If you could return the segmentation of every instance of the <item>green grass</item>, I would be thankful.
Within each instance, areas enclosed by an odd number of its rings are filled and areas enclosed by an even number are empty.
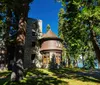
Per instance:
[[[3,71],[5,72],[0,72],[0,85],[5,85],[10,79],[10,73],[12,72],[8,71]]]
[[[98,76],[87,74],[91,71],[88,70],[76,68],[63,68],[61,69],[52,70],[48,69],[29,69],[26,73],[26,75],[24,79],[19,82],[11,82],[9,81],[10,77],[9,76],[4,78],[3,80],[0,80],[0,85],[100,85],[100,76]],[[8,73],[4,73],[4,75],[10,74]]]

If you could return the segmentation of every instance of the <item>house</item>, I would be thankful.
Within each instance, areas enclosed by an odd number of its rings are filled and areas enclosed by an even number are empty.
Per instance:
[[[50,63],[52,62],[58,65],[60,65],[62,58],[62,39],[58,38],[51,30],[51,28],[46,34],[42,34],[42,22],[41,20],[33,19],[29,18],[27,21],[27,25],[26,34],[25,44],[24,49],[25,47],[24,54],[24,67],[26,68],[31,67],[46,68],[50,67]]]
[[[43,37],[39,40],[40,44],[40,52],[42,56],[42,64],[43,68],[50,68],[48,67],[52,68],[56,68],[54,67],[58,65],[58,67],[61,63],[62,59],[62,42],[61,44],[62,40],[62,39],[57,37],[51,30],[52,29],[48,30],[48,32],[42,36]]]

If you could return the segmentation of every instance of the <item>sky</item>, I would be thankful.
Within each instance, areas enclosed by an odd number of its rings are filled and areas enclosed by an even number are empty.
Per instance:
[[[33,18],[42,20],[42,32],[45,33],[46,33],[46,28],[47,24],[50,24],[52,32],[53,31],[57,36],[58,32],[58,13],[61,7],[61,3],[55,2],[55,0],[34,0],[30,5],[30,10],[28,14],[29,19],[30,18]]]

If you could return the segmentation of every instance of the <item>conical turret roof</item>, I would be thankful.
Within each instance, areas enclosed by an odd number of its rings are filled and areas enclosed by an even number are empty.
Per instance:
[[[43,34],[42,38],[58,38],[51,30],[50,28],[46,34]]]
[[[63,40],[55,35],[51,30],[52,29],[48,30],[48,32],[47,33],[42,35],[42,38],[38,41],[40,41],[40,45],[41,45],[40,51],[49,50],[56,50],[61,51],[62,49],[62,47],[58,47],[61,46],[61,44],[59,44],[59,43],[63,41]],[[58,46],[56,45],[60,45]]]
[[[39,39],[40,41],[43,40],[49,40],[47,39],[52,40],[53,39],[54,40],[58,40],[62,41],[63,40],[55,35],[57,34],[54,34],[51,30],[50,28],[47,33],[43,34],[41,39]]]

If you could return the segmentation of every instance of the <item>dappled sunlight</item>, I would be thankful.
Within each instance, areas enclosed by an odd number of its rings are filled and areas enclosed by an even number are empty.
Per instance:
[[[6,71],[4,72],[0,72],[0,85],[4,85],[10,80],[10,76],[11,72],[10,71]]]
[[[77,69],[71,68],[73,69],[65,68],[67,69],[63,69],[51,70],[50,71],[55,73],[56,76],[62,79],[64,79],[73,80],[73,79],[77,81],[78,80],[82,82],[93,82],[100,83],[100,76],[99,74],[96,78],[95,75],[97,74],[92,74],[90,73],[86,70],[82,71],[82,69]]]
[[[10,82],[9,79],[10,79],[9,77],[4,79],[5,80],[0,80],[0,82],[3,82],[2,85],[34,85],[32,84],[39,85],[46,85],[44,84],[49,85],[78,85],[76,84],[81,85],[99,85],[100,81],[100,77],[99,74],[97,78],[92,75],[89,75],[89,70],[85,70],[85,68],[83,72],[83,69],[73,68],[62,68],[60,69],[53,69],[55,70],[51,69],[53,70],[47,69],[29,69],[27,70],[23,80],[22,80],[19,82]],[[2,75],[1,73],[0,75]]]

